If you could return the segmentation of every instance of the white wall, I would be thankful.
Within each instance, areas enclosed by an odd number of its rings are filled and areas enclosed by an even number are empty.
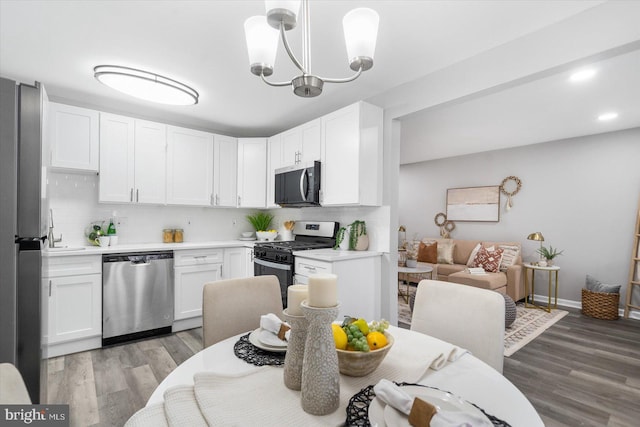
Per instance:
[[[591,274],[603,282],[623,285],[621,299],[623,303],[633,242],[633,231],[640,195],[640,128],[570,139],[406,165],[400,167],[399,222],[407,227],[407,238],[439,235],[439,229],[434,223],[434,215],[446,211],[446,188],[493,185],[499,185],[506,176],[516,175],[522,180],[522,188],[513,200],[513,208],[508,213],[504,211],[505,196],[501,196],[501,217],[498,223],[457,222],[451,237],[461,239],[513,240],[522,242],[524,260],[536,260],[539,243],[526,240],[526,236],[535,231],[543,232],[545,246],[552,245],[565,251],[556,261],[561,268],[559,299],[579,302],[586,274]],[[536,294],[547,295],[546,290],[536,286]],[[547,278],[540,277],[540,283]]]

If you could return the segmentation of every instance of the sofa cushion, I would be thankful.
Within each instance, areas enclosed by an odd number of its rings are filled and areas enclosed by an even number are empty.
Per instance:
[[[462,271],[466,268],[464,265],[456,264],[438,264],[438,268],[437,271],[438,277],[443,276],[448,276],[448,275]]]
[[[515,261],[514,260],[514,265],[521,264],[522,264],[522,260],[521,255],[522,255],[521,244],[518,242],[497,242],[483,241],[482,244],[486,247],[493,246],[497,247],[508,246],[514,246],[518,248],[518,254]]]
[[[507,275],[501,272],[495,273],[487,273],[482,275],[472,274],[462,271],[449,275],[448,281],[461,284],[487,289],[496,290],[501,290],[501,288],[505,287],[507,283]],[[501,293],[505,293],[503,289]]]
[[[502,257],[503,250],[500,248],[496,248],[492,252],[489,248],[481,247],[478,252],[474,260],[473,267],[481,267],[487,272],[495,273],[499,271],[499,268]]]
[[[437,263],[437,241],[430,244],[426,244],[420,241],[418,252],[417,261],[420,262],[425,262],[433,264]]]
[[[455,247],[455,243],[450,240],[443,240],[437,243],[437,264],[454,264],[453,252]]]
[[[519,257],[520,251],[520,247],[517,245],[501,245],[497,246],[503,250],[502,258],[499,267],[500,271],[506,271],[507,268],[515,264]]]
[[[466,264],[467,267],[472,267],[477,253],[482,246],[482,244],[478,242],[471,252],[467,261]]]
[[[453,255],[453,260],[455,264],[461,264],[465,265],[467,262],[471,253],[475,247],[480,242],[476,240],[454,240],[455,244]]]

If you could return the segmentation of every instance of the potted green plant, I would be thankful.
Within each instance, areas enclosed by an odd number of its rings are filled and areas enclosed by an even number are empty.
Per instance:
[[[552,266],[553,264],[553,259],[558,256],[562,255],[563,251],[563,250],[558,251],[558,249],[554,248],[550,245],[548,249],[546,247],[542,246],[537,250],[537,254],[538,252],[546,261],[546,265],[548,266]]]
[[[256,212],[258,213],[247,215],[246,218],[251,224],[254,228],[256,232],[263,231],[269,231],[271,223],[274,217],[273,215],[267,212]]]
[[[360,220],[356,220],[346,227],[341,227],[338,231],[336,237],[336,244],[333,249],[340,248],[344,250],[367,250],[369,242],[365,222]]]

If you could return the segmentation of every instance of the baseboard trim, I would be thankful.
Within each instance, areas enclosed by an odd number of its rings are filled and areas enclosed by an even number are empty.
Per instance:
[[[581,310],[582,309],[582,305],[581,301],[577,301],[565,299],[558,298],[557,302],[558,306],[573,308]],[[640,312],[636,311],[631,311],[629,315],[629,319],[640,320]],[[548,297],[545,295],[538,295],[534,295],[535,300],[539,303],[546,302]],[[622,318],[624,314],[624,309],[619,307],[619,316]]]

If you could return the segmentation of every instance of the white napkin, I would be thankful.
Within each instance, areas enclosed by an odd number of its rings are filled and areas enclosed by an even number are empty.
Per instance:
[[[414,399],[394,383],[386,379],[381,379],[374,387],[374,391],[377,397],[387,404],[409,416]],[[440,410],[433,416],[430,422],[430,427],[491,427],[492,425],[487,418],[463,412],[444,411]]]
[[[281,325],[284,324],[287,326],[290,326],[285,322],[284,322],[276,315],[272,313],[268,313],[267,315],[262,315],[260,321],[260,327],[265,330],[271,332],[277,336],[280,330]],[[290,330],[285,332],[285,340],[289,341],[288,340],[290,335]]]

